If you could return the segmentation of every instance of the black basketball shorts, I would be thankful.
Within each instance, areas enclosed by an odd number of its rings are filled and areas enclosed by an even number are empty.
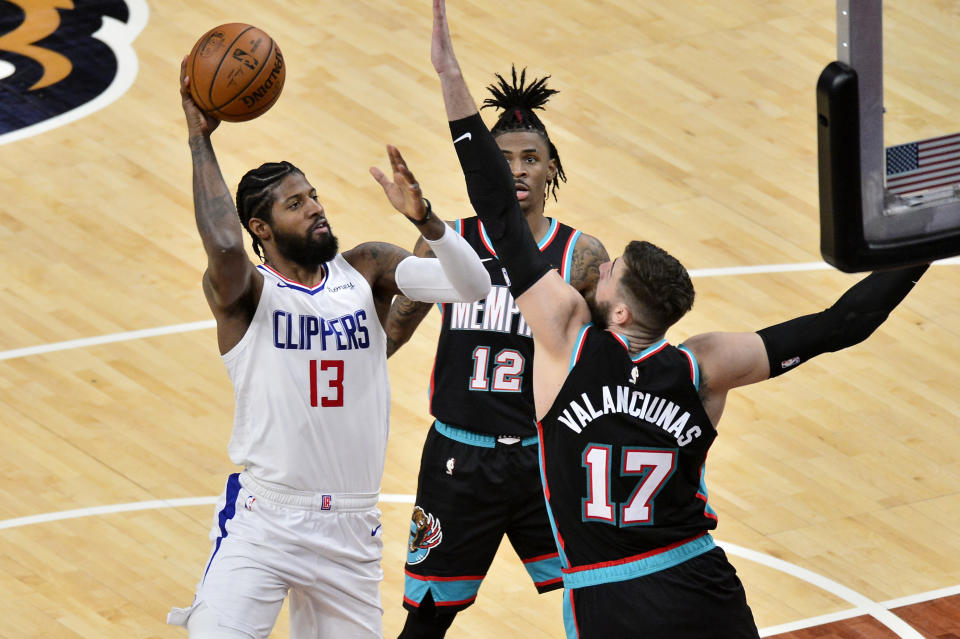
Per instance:
[[[404,606],[412,610],[417,609],[428,592],[437,607],[449,612],[457,612],[472,604],[503,537],[507,536],[540,593],[562,587],[559,558],[546,508],[539,470],[539,446],[528,441],[504,445],[491,436],[471,433],[441,423],[442,435],[435,423],[428,434],[422,456],[416,500],[411,522],[405,577]]]

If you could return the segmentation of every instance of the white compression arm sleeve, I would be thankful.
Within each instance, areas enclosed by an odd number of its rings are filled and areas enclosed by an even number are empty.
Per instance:
[[[406,258],[396,267],[395,278],[396,284],[405,295],[413,300],[425,302],[473,302],[486,296],[491,286],[490,277],[476,253],[460,235],[445,225],[444,234],[438,240],[426,240],[437,258],[420,258],[412,256]]]

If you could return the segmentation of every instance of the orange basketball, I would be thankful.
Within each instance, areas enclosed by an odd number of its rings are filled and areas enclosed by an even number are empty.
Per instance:
[[[279,98],[285,79],[285,66],[283,56],[275,41],[263,31],[251,25],[239,23],[230,23],[215,27],[203,35],[194,46],[187,60],[186,73],[190,80],[190,92],[197,106],[209,115],[222,120],[234,122],[250,120],[266,112]]]

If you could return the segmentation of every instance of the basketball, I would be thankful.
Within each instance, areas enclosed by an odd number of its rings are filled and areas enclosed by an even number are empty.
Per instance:
[[[285,63],[281,52],[275,41],[263,31],[251,25],[239,23],[228,23],[213,28],[199,38],[188,56],[186,74],[190,79],[189,88],[193,99],[199,108],[209,115],[223,121],[238,122],[253,119],[265,113],[279,99],[285,78]]]

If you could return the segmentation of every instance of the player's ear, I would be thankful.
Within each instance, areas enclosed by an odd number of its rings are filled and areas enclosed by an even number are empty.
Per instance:
[[[266,222],[260,218],[252,217],[248,223],[248,228],[261,242],[269,240],[272,238],[272,230]]]
[[[633,322],[634,318],[633,314],[625,302],[617,302],[610,310],[608,319],[609,325],[622,326],[627,326]]]
[[[557,176],[558,172],[557,166],[557,162],[555,158],[551,158],[549,162],[548,162],[546,175],[547,177],[547,182],[551,181]]]

